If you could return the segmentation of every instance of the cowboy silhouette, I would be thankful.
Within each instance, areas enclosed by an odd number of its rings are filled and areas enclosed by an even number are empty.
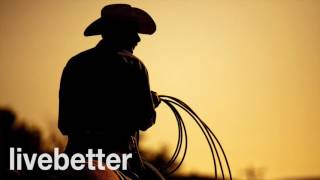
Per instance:
[[[156,115],[155,108],[160,102],[155,93],[151,92],[148,77],[148,73],[144,64],[136,57],[132,54],[135,47],[140,40],[138,33],[152,35],[156,30],[156,26],[154,21],[150,15],[144,11],[126,4],[114,4],[105,6],[101,11],[101,17],[89,25],[84,32],[84,36],[102,35],[102,40],[93,48],[80,53],[69,60],[64,69],[61,79],[59,95],[59,116],[58,125],[60,130],[63,134],[68,136],[68,142],[65,152],[70,154],[87,152],[89,148],[96,149],[103,149],[104,153],[126,153],[138,150],[132,137],[140,130],[145,131],[155,123]],[[138,163],[131,162],[131,172],[124,172],[132,178],[138,178],[142,165]]]

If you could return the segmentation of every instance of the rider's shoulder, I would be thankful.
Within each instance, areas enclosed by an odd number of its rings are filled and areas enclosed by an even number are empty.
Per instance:
[[[79,53],[72,57],[70,59],[68,62],[68,63],[72,64],[87,60],[92,58],[92,56],[95,56],[97,54],[95,48],[90,48],[92,49],[89,49]]]
[[[132,66],[137,67],[140,69],[145,69],[145,65],[143,63],[139,58],[135,56],[130,52],[125,50],[120,50],[122,51],[118,51],[117,53],[123,62],[127,64]]]

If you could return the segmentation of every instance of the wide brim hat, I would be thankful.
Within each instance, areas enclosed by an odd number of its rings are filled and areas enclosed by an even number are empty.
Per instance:
[[[156,25],[153,19],[148,13],[141,9],[133,7],[127,4],[112,4],[104,7],[101,11],[101,17],[93,22],[85,29],[84,34],[86,36],[100,35],[106,30],[118,27],[134,26],[137,33],[146,34],[153,34],[156,30]]]

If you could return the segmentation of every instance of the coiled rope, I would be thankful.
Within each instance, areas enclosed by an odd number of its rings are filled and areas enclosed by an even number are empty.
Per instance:
[[[232,176],[230,167],[224,150],[221,144],[216,136],[213,132],[189,106],[185,103],[179,99],[171,96],[163,95],[159,95],[160,100],[168,106],[172,111],[177,121],[178,127],[178,140],[177,145],[174,152],[172,156],[163,170],[169,174],[173,173],[180,167],[183,162],[185,158],[188,146],[188,139],[186,127],[180,114],[176,107],[178,107],[188,113],[200,128],[209,146],[212,156],[214,167],[214,179],[217,180],[218,178],[218,173],[220,168],[221,177],[222,179],[226,179],[221,157],[221,152],[227,168],[230,180],[232,180]],[[178,163],[175,163],[180,155],[182,151],[182,156]],[[217,166],[221,167],[218,169]]]

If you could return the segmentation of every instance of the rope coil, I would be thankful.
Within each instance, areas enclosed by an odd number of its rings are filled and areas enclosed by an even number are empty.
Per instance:
[[[216,136],[213,132],[189,106],[185,103],[179,99],[171,96],[163,95],[159,95],[160,100],[168,106],[172,111],[177,121],[178,127],[178,140],[176,148],[172,156],[164,169],[168,174],[172,174],[180,167],[183,162],[185,158],[188,146],[188,139],[186,127],[180,114],[176,107],[178,107],[183,110],[189,114],[199,127],[201,130],[209,146],[212,156],[214,167],[214,179],[217,180],[218,178],[218,170],[217,166],[219,166],[220,172],[223,180],[226,179],[221,157],[221,153],[222,153],[228,172],[230,180],[232,180],[232,176],[230,167],[224,150],[221,144]],[[182,150],[182,156],[179,162],[175,166],[175,163],[181,153]]]

